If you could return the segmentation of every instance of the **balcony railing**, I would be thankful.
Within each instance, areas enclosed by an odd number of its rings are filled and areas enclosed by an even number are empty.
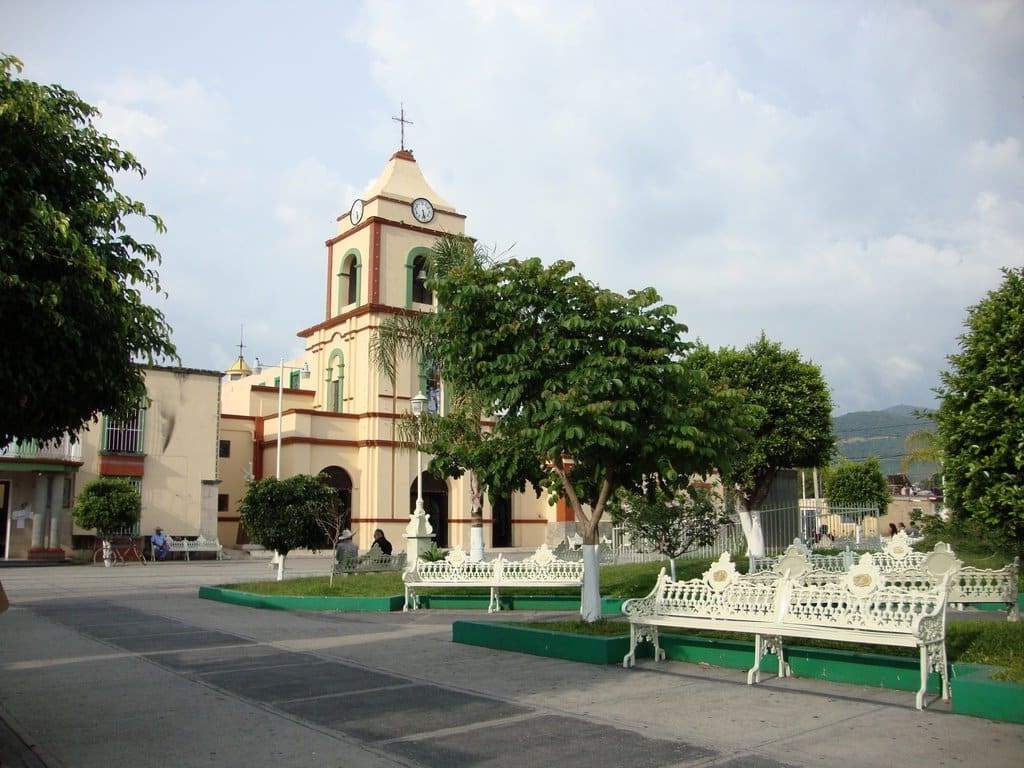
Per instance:
[[[101,450],[108,453],[131,454],[142,454],[146,409],[140,408],[136,413],[126,419],[118,420],[104,417]]]
[[[15,441],[0,447],[0,458],[31,459],[42,461],[53,460],[59,461],[82,462],[82,447],[81,442],[72,443],[69,437],[65,436],[62,440],[42,443],[35,441]]]

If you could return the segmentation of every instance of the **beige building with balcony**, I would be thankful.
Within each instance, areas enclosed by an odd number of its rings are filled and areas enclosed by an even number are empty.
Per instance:
[[[138,484],[141,500],[141,516],[136,535],[150,534],[157,525],[176,536],[216,536],[218,493],[217,473],[220,372],[181,368],[143,366],[148,399],[131,418],[119,422],[101,415],[96,422],[79,433],[78,440],[40,446],[34,443],[13,444],[0,449],[0,531],[4,536],[1,557],[8,559],[37,559],[62,557],[78,545],[87,546],[91,532],[75,528],[70,513],[76,495],[85,484],[100,476],[126,477]]]
[[[396,435],[396,420],[409,412],[410,398],[421,390],[428,398],[428,408],[444,410],[446,387],[418,360],[405,360],[394,385],[370,365],[369,349],[374,330],[390,315],[433,311],[433,297],[424,282],[425,254],[443,233],[464,234],[466,217],[428,184],[411,152],[402,149],[391,157],[380,176],[338,221],[337,233],[327,240],[324,320],[298,332],[306,347],[301,357],[249,373],[241,357],[226,371],[222,386],[220,493],[228,498],[219,517],[219,539],[227,547],[247,542],[236,511],[248,479],[274,476],[279,457],[282,478],[299,473],[325,473],[345,503],[359,548],[369,547],[374,528],[382,528],[398,550],[405,549],[402,535],[416,499],[416,453]],[[526,492],[485,507],[485,547],[534,547],[546,540],[560,539],[571,513],[562,503],[551,507],[545,498]],[[442,481],[424,473],[424,502],[439,545],[469,547],[469,488],[465,479]],[[281,437],[281,457],[277,456],[278,429]],[[283,390],[278,414],[279,385]]]

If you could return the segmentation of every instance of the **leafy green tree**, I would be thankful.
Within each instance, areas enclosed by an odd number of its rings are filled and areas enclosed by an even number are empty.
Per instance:
[[[117,172],[145,173],[137,159],[95,128],[96,110],[71,91],[18,78],[22,63],[12,56],[0,55],[0,313],[4,326],[4,342],[0,347],[0,372],[5,394],[0,400],[0,445],[15,439],[49,440],[77,431],[100,411],[122,417],[132,411],[146,394],[142,372],[132,360],[177,359],[164,314],[144,302],[144,292],[162,292],[155,266],[160,258],[155,246],[139,241],[129,230],[137,216],[150,220],[161,233],[164,224],[141,204],[114,189]]]
[[[747,542],[749,555],[764,556],[764,537],[758,508],[764,500],[778,471],[785,468],[822,466],[828,463],[834,451],[835,440],[831,422],[832,399],[819,366],[800,357],[799,351],[783,349],[781,343],[769,340],[763,332],[759,339],[743,349],[723,348],[715,351],[703,345],[693,354],[693,361],[714,381],[741,390],[756,412],[756,424],[746,435],[735,460],[723,476],[726,483],[737,490],[741,507],[738,514]]]
[[[286,554],[295,549],[317,547],[323,533],[319,521],[332,515],[336,508],[336,493],[317,476],[300,474],[279,480],[272,477],[251,482],[239,506],[241,522],[251,539],[279,556],[277,580],[283,580]]]
[[[656,551],[666,556],[669,560],[672,580],[676,579],[676,558],[695,547],[708,546],[714,543],[721,527],[729,519],[707,490],[690,486],[680,489],[670,489],[653,483],[639,490],[620,489],[612,501],[612,516],[616,523],[624,526],[634,540],[649,542]]]
[[[132,528],[140,519],[140,494],[130,481],[120,478],[101,478],[92,481],[83,487],[76,500],[72,514],[75,524],[86,530],[96,530],[98,536],[104,543],[104,561],[109,564],[109,543],[112,537],[117,531]]]
[[[542,484],[554,496],[563,496],[573,510],[583,536],[585,571],[580,611],[586,621],[596,620],[600,614],[597,563],[598,528],[610,499],[619,488],[639,489],[645,480],[668,487],[680,478],[728,467],[744,431],[749,427],[748,410],[733,390],[712,387],[704,373],[686,360],[692,345],[681,338],[687,327],[675,321],[675,308],[662,303],[652,288],[623,295],[603,289],[573,272],[575,266],[563,260],[546,267],[539,259],[498,261],[487,259],[465,239],[445,238],[433,249],[428,282],[438,300],[439,309],[432,317],[435,360],[440,361],[444,378],[458,391],[473,391],[501,417],[493,431],[524,440],[544,473]]]
[[[945,501],[957,517],[973,519],[988,529],[992,539],[1024,556],[1024,373],[1024,268],[1005,269],[1001,285],[968,310],[965,332],[959,337],[959,351],[949,356],[950,369],[942,373],[940,387],[936,390],[942,401],[936,415],[944,457]]]
[[[886,514],[891,496],[888,485],[879,461],[876,457],[870,457],[860,462],[846,461],[832,467],[825,473],[825,493],[831,507],[849,507],[868,506],[878,509],[879,514]]]

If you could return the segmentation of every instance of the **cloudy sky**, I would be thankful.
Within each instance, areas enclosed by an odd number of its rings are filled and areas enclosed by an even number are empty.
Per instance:
[[[102,127],[139,156],[150,175],[123,185],[165,218],[169,232],[156,240],[164,258],[165,308],[186,366],[222,368],[229,363],[243,322],[250,356],[273,359],[302,349],[293,333],[322,319],[324,246],[337,217],[377,174],[399,141],[392,117],[402,100],[413,122],[407,139],[433,186],[467,215],[470,234],[522,257],[567,258],[599,283],[619,290],[655,284],[695,335],[715,345],[744,345],[762,330],[823,365],[839,412],[905,403],[929,406],[938,374],[960,331],[965,308],[999,283],[999,266],[1024,264],[1024,2],[952,3],[665,3],[505,1],[229,3],[1,1],[0,50],[20,56],[31,79],[63,83],[103,109]]]

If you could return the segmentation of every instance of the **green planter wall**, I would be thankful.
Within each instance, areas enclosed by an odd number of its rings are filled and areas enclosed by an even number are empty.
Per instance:
[[[991,676],[1000,670],[986,665],[957,663],[953,665],[951,684],[952,708],[956,713],[1024,724],[1024,685],[1010,682],[992,680]]]
[[[331,611],[367,612],[388,612],[401,609],[404,603],[404,596],[398,595],[379,597],[325,597],[274,595],[263,595],[216,587],[200,587],[198,597],[231,604],[254,608],[282,610]]]
[[[629,647],[629,636],[594,636],[523,627],[495,622],[458,621],[453,624],[453,641],[472,645],[598,664],[620,664]],[[813,648],[786,645],[786,656],[794,676],[915,692],[919,683],[918,659],[852,651]],[[753,658],[753,641],[676,635],[661,633],[661,644],[668,659],[741,670],[749,669]],[[771,655],[762,659],[761,670],[770,674],[778,673],[777,657]],[[941,678],[934,672],[929,678],[928,692],[935,694],[941,692]],[[638,648],[637,657],[652,658],[652,646],[645,643]]]

